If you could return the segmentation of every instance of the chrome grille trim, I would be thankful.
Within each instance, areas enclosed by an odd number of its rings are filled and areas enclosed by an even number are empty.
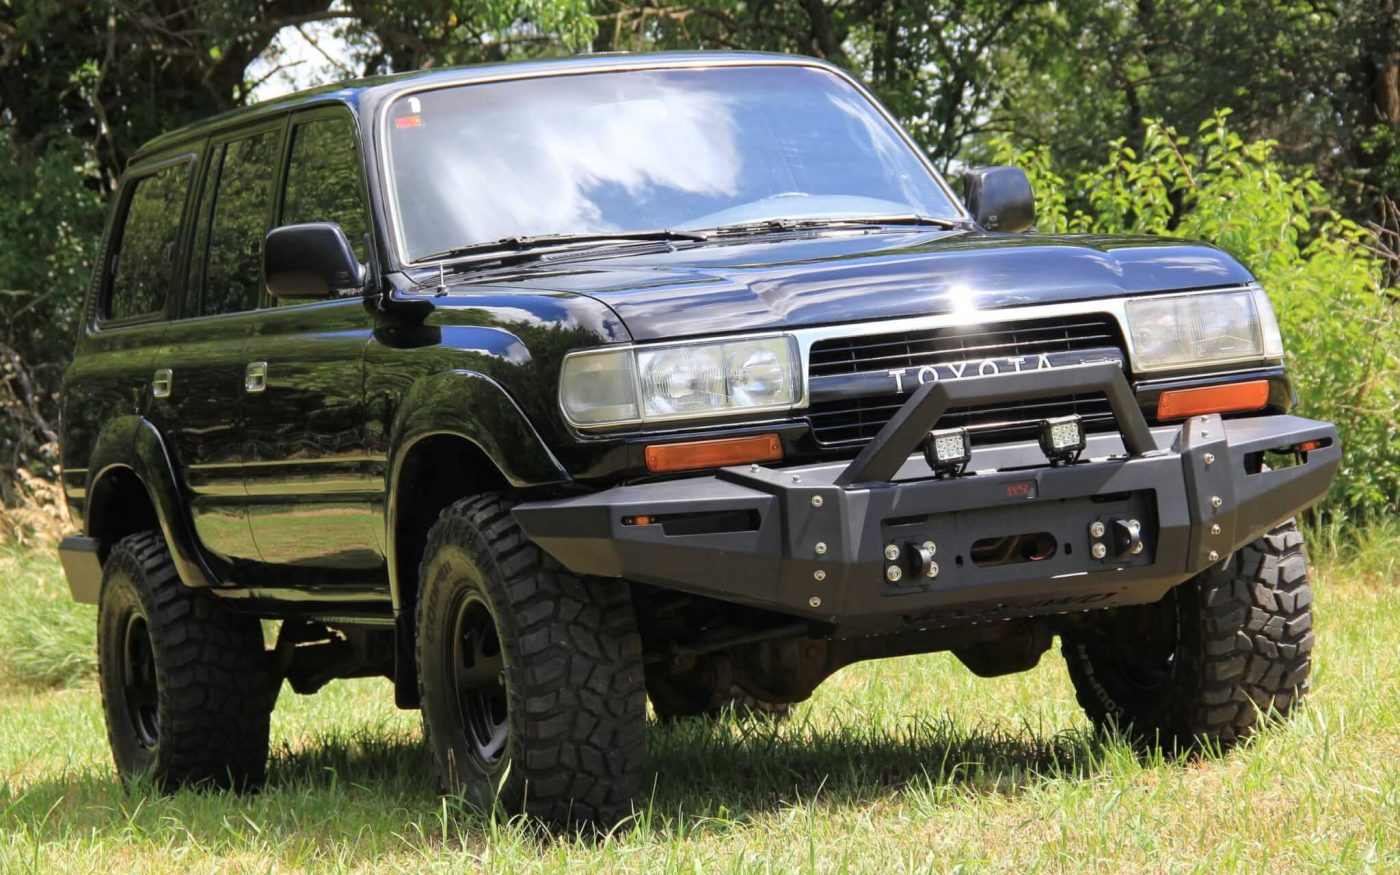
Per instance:
[[[1077,314],[1052,318],[1020,319],[998,323],[898,331],[890,334],[820,339],[809,348],[808,380],[828,382],[846,377],[867,380],[886,371],[910,371],[984,359],[1033,358],[1040,353],[1101,353],[1111,350],[1124,356],[1125,343],[1115,320],[1107,314]],[[967,427],[976,443],[1034,438],[1041,419],[1077,413],[1092,432],[1112,428],[1114,420],[1107,399],[1094,395],[1075,395],[1070,397],[950,410],[939,423],[944,427]],[[810,397],[807,415],[815,440],[824,446],[856,446],[870,440],[908,399],[908,393],[899,391],[892,376],[888,391],[850,397]]]

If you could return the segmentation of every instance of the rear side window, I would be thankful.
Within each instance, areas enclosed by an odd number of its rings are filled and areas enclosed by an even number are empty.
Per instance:
[[[360,171],[360,161],[355,129],[349,118],[332,116],[299,123],[294,128],[287,182],[280,225],[314,222],[333,222],[340,225],[360,261],[366,261],[365,237],[367,230],[366,209]]]
[[[190,174],[188,162],[163,168],[138,179],[127,201],[126,213],[121,222],[121,236],[115,251],[109,295],[103,316],[110,320],[122,320],[153,314],[162,310],[175,267],[180,224]]]
[[[281,129],[264,131],[222,146],[218,180],[208,240],[207,261],[201,311],[205,315],[239,312],[256,308],[262,284],[262,249],[270,218],[276,172],[280,157]]]

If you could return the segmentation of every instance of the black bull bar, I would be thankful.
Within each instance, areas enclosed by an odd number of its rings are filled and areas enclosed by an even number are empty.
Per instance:
[[[568,568],[580,574],[622,578],[853,627],[876,630],[953,624],[1155,601],[1173,586],[1211,567],[1326,494],[1342,455],[1335,425],[1287,414],[1224,419],[1217,415],[1191,417],[1178,426],[1150,428],[1118,363],[1105,362],[923,385],[851,462],[779,468],[748,466],[721,469],[709,475],[623,486],[576,497],[518,505],[514,515],[532,540]],[[1101,392],[1111,404],[1119,432],[1091,435],[1080,463],[1050,468],[1038,443],[1021,442],[974,449],[967,476],[936,480],[917,449],[949,408]],[[1263,465],[1264,453],[1285,450],[1288,467]]]

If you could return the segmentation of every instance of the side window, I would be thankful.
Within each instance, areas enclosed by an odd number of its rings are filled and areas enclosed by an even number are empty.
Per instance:
[[[211,315],[249,310],[256,307],[262,285],[262,248],[267,230],[274,190],[275,170],[280,159],[281,130],[268,130],[225,144],[223,148],[209,234],[201,314]]]
[[[366,261],[366,209],[361,178],[361,166],[356,134],[350,118],[332,117],[303,122],[294,127],[287,182],[280,225],[310,222],[334,222],[340,225],[360,262]]]
[[[179,164],[164,168],[137,180],[127,202],[126,213],[121,222],[120,241],[114,249],[112,276],[109,293],[103,315],[105,319],[118,320],[153,314],[163,308],[175,265],[180,224],[190,172],[189,164]]]

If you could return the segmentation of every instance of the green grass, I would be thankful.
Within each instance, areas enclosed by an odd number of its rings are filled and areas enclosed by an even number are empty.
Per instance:
[[[63,648],[90,648],[94,609],[70,606],[50,555],[0,548],[0,587],[9,625],[51,619],[55,633],[5,631],[1,646],[31,648],[0,659],[0,872],[520,871],[819,872],[1074,871],[1400,871],[1400,642],[1397,531],[1392,527],[1355,552],[1339,537],[1319,539],[1316,689],[1305,710],[1233,753],[1192,762],[1137,756],[1122,743],[1094,739],[1074,701],[1062,663],[1054,651],[1031,673],[995,680],[977,679],[944,654],[855,665],[834,677],[778,729],[719,724],[650,729],[653,794],[635,821],[601,842],[542,837],[528,826],[459,811],[439,797],[414,713],[396,712],[385,681],[338,682],[312,698],[285,692],[274,717],[274,754],[268,787],[259,795],[124,793],[114,778],[88,655],[69,673]]]

